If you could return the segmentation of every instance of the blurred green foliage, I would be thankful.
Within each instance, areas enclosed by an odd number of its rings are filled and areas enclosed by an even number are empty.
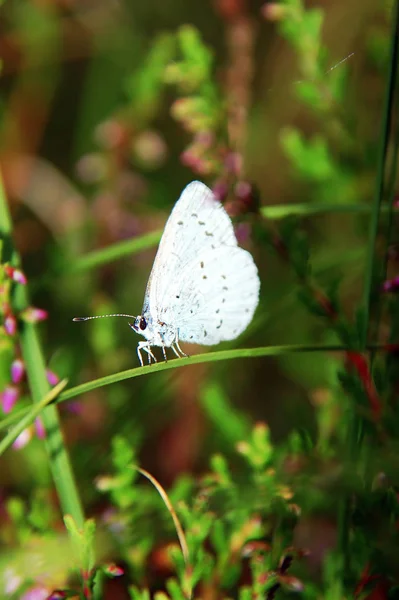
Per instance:
[[[308,5],[300,0],[252,3],[236,0],[203,3],[113,2],[2,2],[1,146],[4,184],[0,196],[1,263],[0,268],[0,387],[3,411],[1,510],[0,596],[13,599],[130,597],[134,600],[206,598],[273,599],[299,595],[307,599],[395,598],[398,590],[398,476],[397,335],[399,330],[396,217],[394,211],[398,133],[393,112],[398,100],[383,102],[387,81],[396,92],[396,65],[389,39],[391,20],[398,36],[394,1],[387,8],[366,2]],[[212,360],[212,352],[199,364],[175,364],[118,377],[137,364],[134,335],[121,319],[71,325],[74,315],[139,311],[156,244],[177,194],[194,177],[206,178],[235,221],[238,240],[254,254],[262,281],[260,306],[250,327],[232,346],[240,360]],[[24,425],[60,378],[68,378],[70,386],[58,407],[48,406],[13,442],[11,425]],[[277,348],[294,343],[304,352],[283,353]],[[96,382],[76,397],[80,382]],[[150,474],[152,486],[139,473],[140,464]],[[111,386],[95,380],[116,374]],[[255,351],[270,345],[269,357]]]

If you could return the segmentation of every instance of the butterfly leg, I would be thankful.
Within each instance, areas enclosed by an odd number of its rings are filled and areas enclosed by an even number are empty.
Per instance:
[[[151,358],[156,364],[157,360],[154,355],[148,342],[149,341],[140,341],[138,344],[137,348],[137,352],[140,362],[141,366],[143,366],[143,362],[141,353],[141,349],[148,353],[148,360],[150,365],[151,363]]]
[[[162,350],[165,362],[167,362],[168,361],[166,353],[165,347],[163,344],[162,349]]]
[[[180,348],[179,343],[178,337],[176,335],[175,343],[177,348],[180,353],[180,355],[186,357],[184,358],[188,358],[188,354],[187,354]]]
[[[181,356],[177,351],[174,344],[173,345],[172,343],[171,348],[175,354],[178,358],[181,358]]]
[[[174,344],[177,348],[180,354],[180,356],[177,353],[175,349],[176,348],[173,348],[178,357],[187,357],[189,356],[184,352],[182,350],[179,345],[178,338],[178,337],[177,333],[174,342]]]

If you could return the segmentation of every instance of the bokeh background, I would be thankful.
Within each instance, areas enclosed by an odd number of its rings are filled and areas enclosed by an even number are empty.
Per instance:
[[[157,1],[111,0],[3,1],[1,4],[1,161],[4,185],[13,221],[14,238],[28,282],[31,303],[49,314],[39,326],[46,362],[54,380],[67,377],[71,386],[137,366],[136,337],[122,318],[73,324],[72,317],[119,312],[139,314],[156,249],[155,241],[143,243],[143,250],[85,264],[90,253],[161,230],[184,185],[196,178],[215,188],[233,218],[240,243],[253,253],[261,279],[261,300],[252,324],[239,339],[219,349],[291,344],[337,344],[340,340],[326,320],[318,317],[301,298],[300,266],[283,257],[275,240],[305,239],[314,280],[321,289],[338,291],[344,318],[352,319],[362,298],[371,207],[374,195],[389,47],[391,3],[360,0],[268,3],[252,0]],[[86,513],[103,516],[108,506],[95,481],[111,469],[112,438],[119,434],[135,447],[138,462],[168,488],[184,474],[203,474],[213,453],[222,453],[240,471],[235,444],[246,437],[256,422],[267,422],[273,444],[284,444],[295,435],[330,446],[339,427],[342,394],[337,375],[343,364],[340,353],[310,352],[196,365],[153,374],[99,388],[60,406],[63,430]],[[44,443],[33,428],[1,460],[1,487],[5,498],[16,495],[27,502],[34,490],[52,487]],[[327,509],[314,521],[303,525],[299,534],[308,545],[316,530],[324,532],[314,545],[333,545],[337,531]],[[0,382],[5,389],[10,383],[10,364],[18,353],[18,340],[2,345]],[[17,408],[29,403],[29,390],[20,384]],[[184,346],[190,354],[214,349]],[[318,17],[306,20],[305,13],[314,9]],[[293,205],[304,207],[300,215]]]

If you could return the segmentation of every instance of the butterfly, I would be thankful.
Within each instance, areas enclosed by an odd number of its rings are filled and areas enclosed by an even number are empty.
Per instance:
[[[142,351],[148,354],[148,362],[157,362],[152,350],[153,346],[161,347],[166,361],[166,348],[171,348],[178,357],[187,356],[180,347],[180,341],[204,345],[215,345],[222,341],[233,340],[243,332],[251,321],[259,301],[260,282],[256,265],[250,253],[238,246],[231,219],[222,205],[206,185],[198,181],[192,181],[183,191],[175,205],[166,224],[147,285],[141,314],[135,317],[127,314],[104,315],[91,317],[75,317],[73,321],[83,321],[96,318],[111,317],[126,317],[134,319],[128,326],[146,339],[138,342],[137,352],[140,363],[143,367]]]

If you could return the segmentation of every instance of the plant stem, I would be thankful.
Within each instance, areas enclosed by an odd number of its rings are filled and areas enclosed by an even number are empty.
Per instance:
[[[388,77],[380,140],[375,193],[371,216],[365,271],[365,279],[362,302],[364,325],[361,337],[360,349],[363,353],[367,351],[368,338],[372,309],[378,288],[382,270],[377,268],[376,246],[380,220],[381,210],[388,210],[388,218],[386,235],[389,235],[392,220],[393,206],[383,206],[383,199],[387,189],[385,182],[386,166],[391,127],[393,121],[394,103],[397,83],[399,37],[399,4],[397,0],[393,7],[390,66]],[[345,495],[340,503],[338,511],[339,546],[342,558],[342,579],[344,584],[351,581],[350,529],[352,522],[352,508],[350,495]],[[363,422],[351,407],[348,420],[346,438],[347,455],[351,464],[356,466],[361,449],[363,434]],[[396,170],[394,162],[391,169]],[[378,344],[378,339],[372,341]]]
[[[79,526],[83,526],[84,516],[79,496],[68,455],[63,438],[57,408],[52,405],[43,410],[42,418],[46,433],[46,444],[51,470],[63,513],[70,514]],[[30,390],[33,402],[38,404],[49,394],[51,389],[46,376],[46,366],[36,326],[29,323],[21,323],[19,339],[27,372]],[[0,176],[0,233],[4,243],[4,251],[3,260],[10,263],[14,266],[19,266],[20,259],[13,245],[12,238],[12,225],[2,180]],[[24,285],[16,285],[13,297],[13,309],[17,312],[22,311],[29,306],[28,295]]]

